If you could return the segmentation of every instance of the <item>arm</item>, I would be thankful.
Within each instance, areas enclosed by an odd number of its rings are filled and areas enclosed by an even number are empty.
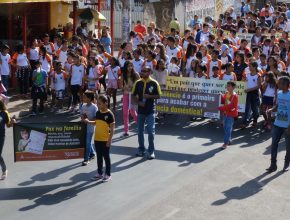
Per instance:
[[[112,138],[114,134],[115,128],[115,122],[114,122],[110,124],[110,133],[108,141],[106,145],[108,147],[110,147],[111,146]]]
[[[257,81],[258,85],[250,89],[246,89],[246,92],[249,92],[257,90],[261,87],[261,77],[258,77],[258,83]]]
[[[219,110],[224,111],[232,111],[236,109],[238,105],[238,96],[236,95],[234,95],[231,101],[227,106],[226,104],[224,105],[219,107]]]

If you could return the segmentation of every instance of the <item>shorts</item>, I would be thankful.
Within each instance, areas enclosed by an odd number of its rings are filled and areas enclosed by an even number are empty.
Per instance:
[[[268,106],[273,106],[274,102],[274,97],[264,96],[262,98],[262,104]]]
[[[59,100],[65,99],[64,98],[65,91],[63,90],[59,90],[55,91],[56,93],[56,98]]]
[[[113,79],[109,79],[108,82],[107,88],[110,89],[118,89],[118,85],[117,80]]]

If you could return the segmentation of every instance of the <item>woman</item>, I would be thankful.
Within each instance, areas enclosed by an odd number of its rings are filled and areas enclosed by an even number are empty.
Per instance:
[[[241,53],[237,52],[235,58],[234,67],[234,71],[237,77],[237,81],[241,81],[243,79],[243,75],[245,70],[248,66],[245,62],[245,57],[243,53]]]
[[[3,146],[4,148],[5,134],[5,124],[6,126],[6,127],[10,127],[15,123],[15,119],[11,119],[4,103],[1,98],[0,100],[0,165],[2,169],[2,174],[0,178],[0,180],[5,180],[7,176],[8,172],[6,165],[2,156]]]
[[[123,70],[122,78],[123,86],[123,112],[124,128],[124,132],[123,137],[128,137],[129,135],[129,112],[137,124],[137,113],[135,107],[132,105],[131,100],[131,93],[133,86],[135,83],[140,77],[139,75],[134,69],[133,63],[130,61],[126,61]]]
[[[29,82],[30,68],[31,70],[30,64],[27,57],[26,53],[24,53],[24,46],[20,44],[20,45],[17,46],[16,53],[13,55],[12,60],[13,62],[16,66],[16,73],[18,81],[19,91],[20,89],[20,93],[24,98],[24,96],[29,97],[30,95],[28,92]]]
[[[107,53],[111,54],[111,48],[112,40],[107,29],[105,29],[102,31],[102,35],[100,39],[100,42],[104,47]]]

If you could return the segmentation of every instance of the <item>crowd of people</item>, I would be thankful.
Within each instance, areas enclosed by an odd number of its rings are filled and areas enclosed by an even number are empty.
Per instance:
[[[172,76],[205,79],[228,80],[227,92],[223,98],[223,102],[220,109],[224,116],[223,123],[225,134],[223,149],[227,148],[232,142],[231,135],[234,122],[238,115],[237,106],[238,98],[234,91],[235,87],[235,81],[245,81],[247,85],[246,94],[246,108],[241,121],[240,128],[246,128],[252,120],[252,127],[256,129],[260,114],[264,117],[263,128],[273,131],[271,165],[267,171],[272,172],[277,169],[276,161],[278,144],[283,133],[286,140],[286,152],[284,170],[288,170],[290,159],[290,144],[289,140],[290,130],[290,94],[288,90],[290,69],[290,43],[289,39],[290,25],[290,10],[285,3],[275,8],[267,3],[260,11],[252,6],[246,0],[241,9],[241,15],[238,15],[231,9],[220,15],[218,20],[209,17],[205,18],[203,23],[196,15],[182,35],[175,27],[177,22],[171,24],[170,33],[166,33],[152,22],[146,27],[139,21],[121,46],[117,56],[112,56],[110,44],[111,40],[109,28],[104,28],[100,39],[89,38],[80,32],[69,40],[65,39],[60,35],[53,36],[52,43],[49,35],[45,34],[41,39],[33,39],[28,47],[19,44],[14,54],[6,44],[1,51],[1,81],[3,85],[2,97],[7,95],[5,88],[9,88],[10,65],[15,67],[19,90],[22,98],[31,98],[33,103],[31,115],[44,114],[44,102],[48,102],[52,112],[60,113],[67,111],[74,113],[80,112],[82,121],[88,125],[86,154],[82,165],[86,165],[96,156],[95,149],[97,153],[98,165],[98,173],[95,179],[102,178],[106,181],[110,179],[110,162],[109,149],[114,131],[115,115],[117,108],[117,91],[123,91],[122,103],[124,127],[123,137],[129,136],[129,113],[138,125],[138,136],[139,146],[136,156],[147,156],[149,160],[155,158],[154,136],[155,132],[155,99],[160,98],[161,90],[166,88],[166,76]],[[148,135],[149,146],[147,151],[144,144],[144,133],[145,123]],[[251,39],[239,38],[239,33],[252,34]],[[106,163],[106,175],[102,170],[102,157]],[[12,124],[7,120],[2,120],[0,131],[4,129],[3,123]],[[6,167],[2,166],[3,175],[5,178]],[[0,104],[1,111],[5,113],[5,107]],[[277,113],[273,124],[273,112]],[[94,125],[101,128],[95,130],[94,136]],[[4,144],[4,140],[0,148],[1,152]],[[92,146],[93,135],[95,147]]]

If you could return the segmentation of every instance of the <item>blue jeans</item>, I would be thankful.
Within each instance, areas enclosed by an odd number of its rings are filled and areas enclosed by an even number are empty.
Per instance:
[[[9,75],[1,75],[1,79],[2,83],[6,89],[7,90],[8,90],[9,86]],[[4,93],[6,95],[8,94],[6,93],[8,92]]]
[[[285,138],[286,150],[286,154],[285,159],[286,161],[290,161],[290,141],[289,139],[290,135],[287,130],[287,128],[285,128],[279,127],[274,125],[272,129],[272,139],[271,156],[271,161],[276,162],[277,158],[277,154],[278,148],[279,143],[282,136],[284,133]]]
[[[234,118],[229,116],[224,116],[224,144],[228,144],[232,137],[231,138],[233,128],[234,120]]]
[[[96,152],[95,152],[93,140],[92,141],[93,135],[95,133],[87,132],[86,137],[86,148],[85,152],[84,161],[88,161],[89,159],[92,155],[96,155]]]
[[[144,137],[144,132],[145,122],[146,124],[146,128],[148,135],[148,143],[149,141],[148,153],[150,154],[154,153],[155,148],[154,145],[155,127],[155,118],[153,112],[152,114],[146,115],[142,114],[138,114],[138,123],[137,121],[138,127],[138,133],[139,151],[141,152],[145,152]]]

